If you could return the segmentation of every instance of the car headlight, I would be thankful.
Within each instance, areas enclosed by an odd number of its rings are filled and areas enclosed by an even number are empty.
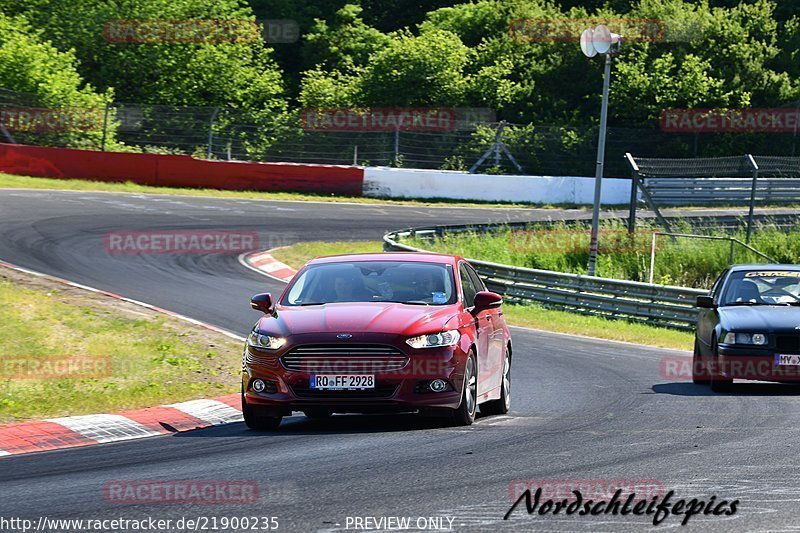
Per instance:
[[[254,330],[250,334],[247,339],[247,342],[250,347],[261,349],[266,349],[277,350],[286,344],[286,339],[281,337],[277,337],[261,334]]]
[[[738,333],[728,332],[723,339],[723,343],[728,344],[762,345],[767,345],[767,335],[762,333]]]
[[[458,330],[451,330],[438,333],[423,335],[407,339],[406,343],[413,348],[417,349],[452,346],[458,343],[460,338],[460,334]]]

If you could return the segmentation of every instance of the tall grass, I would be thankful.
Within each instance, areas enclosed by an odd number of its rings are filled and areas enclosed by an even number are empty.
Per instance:
[[[563,221],[545,229],[533,225],[523,230],[512,230],[506,227],[492,233],[453,233],[434,240],[416,239],[405,242],[414,246],[438,252],[453,253],[470,258],[531,268],[581,274],[585,274],[588,262],[589,230],[584,226]],[[708,288],[730,261],[730,242],[659,236],[656,243],[654,283],[703,288]],[[646,222],[639,222],[635,234],[629,235],[623,220],[604,220],[601,224],[597,265],[597,275],[604,277],[637,281],[649,281],[650,253],[653,232],[663,231],[662,227]],[[750,245],[781,263],[800,263],[800,228],[785,233],[772,224],[767,223],[756,227]],[[767,261],[743,247],[734,245],[734,263],[762,263]],[[703,235],[728,236],[745,241],[745,229],[728,234],[719,229],[705,229]],[[677,221],[672,232],[694,234],[699,233],[684,221]]]

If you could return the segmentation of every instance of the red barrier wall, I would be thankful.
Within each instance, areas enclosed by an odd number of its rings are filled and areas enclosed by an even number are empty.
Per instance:
[[[7,144],[0,143],[0,171],[15,174],[42,177],[88,179],[111,182],[128,181],[145,185],[224,189],[229,190],[290,191],[323,193],[332,193],[356,196],[362,195],[363,168],[346,166],[281,163],[228,162],[198,160],[189,156],[117,153]]]

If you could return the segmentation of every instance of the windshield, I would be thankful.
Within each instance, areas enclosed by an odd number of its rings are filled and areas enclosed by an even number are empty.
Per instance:
[[[732,273],[720,305],[800,305],[800,271],[782,271],[761,270],[757,271],[744,271]]]
[[[282,301],[283,305],[295,306],[350,302],[396,302],[414,305],[445,305],[454,303],[456,299],[452,269],[449,265],[418,262],[381,261],[347,262],[312,265],[295,278]]]

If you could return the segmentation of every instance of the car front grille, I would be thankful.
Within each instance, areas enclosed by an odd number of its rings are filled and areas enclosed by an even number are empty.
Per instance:
[[[302,345],[294,348],[281,358],[282,364],[286,369],[311,373],[340,374],[371,374],[395,371],[403,368],[408,362],[407,356],[397,349],[388,345],[346,344],[337,345]]]
[[[248,350],[245,355],[245,363],[249,365],[255,365],[272,368],[278,368],[278,359],[274,355],[268,354],[260,355],[262,354],[252,353]]]
[[[784,354],[800,354],[800,335],[794,334],[785,334],[783,335],[776,335],[776,352]]]

